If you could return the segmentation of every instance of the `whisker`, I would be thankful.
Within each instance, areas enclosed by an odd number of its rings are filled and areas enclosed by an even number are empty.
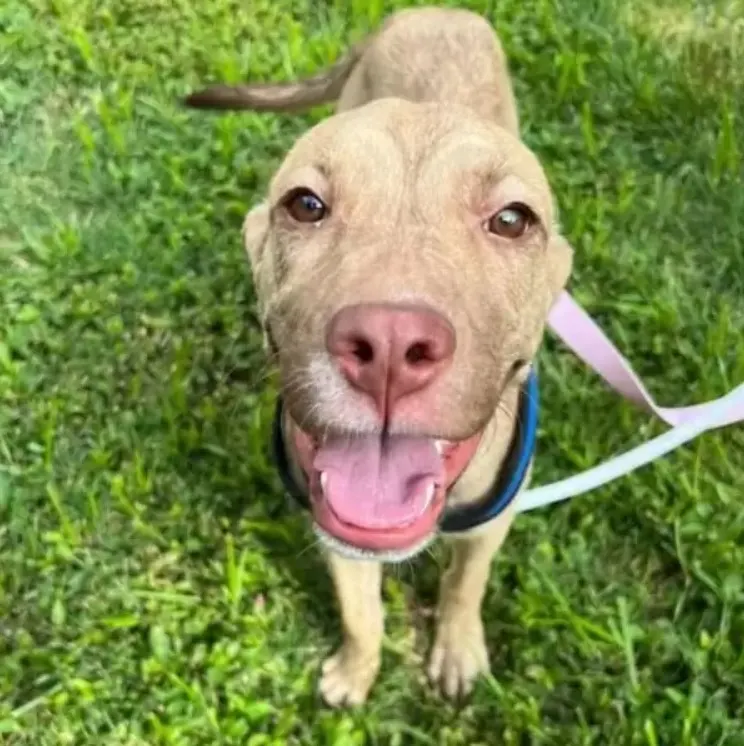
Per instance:
[[[321,544],[321,540],[317,538],[311,542],[299,552],[295,557],[295,559],[298,559],[309,551],[314,549]]]

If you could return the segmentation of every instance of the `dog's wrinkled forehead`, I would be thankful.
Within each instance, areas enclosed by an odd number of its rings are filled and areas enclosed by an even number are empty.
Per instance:
[[[437,103],[423,104],[383,98],[353,110],[334,115],[316,125],[297,140],[274,176],[269,191],[269,201],[275,205],[288,190],[300,186],[312,188],[318,184],[302,182],[321,179],[334,194],[355,195],[360,199],[378,197],[389,205],[399,204],[403,194],[416,193],[417,201],[448,202],[470,201],[477,210],[477,201],[507,179],[517,191],[510,197],[526,201],[547,227],[552,223],[554,210],[551,192],[544,171],[534,154],[513,135],[494,124],[480,119],[466,108]]]
[[[451,440],[467,438],[492,417],[512,370],[527,370],[523,362],[532,360],[541,340],[546,313],[570,271],[571,251],[554,226],[551,190],[537,159],[515,136],[460,106],[382,99],[326,119],[298,139],[273,178],[267,200],[249,213],[244,229],[244,240],[252,265],[263,316],[271,329],[286,385],[286,398],[298,419],[326,427],[328,420],[338,423],[347,395],[328,356],[329,330],[344,308],[416,306],[443,319],[455,339],[453,356],[435,387],[445,407],[439,410],[433,401],[423,428]]]

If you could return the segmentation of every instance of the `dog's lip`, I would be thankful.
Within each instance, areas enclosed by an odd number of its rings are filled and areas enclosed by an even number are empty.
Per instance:
[[[440,456],[444,459],[457,447],[461,441],[452,440],[443,438],[438,438],[423,434],[421,435],[417,434],[413,437],[419,437],[433,442],[436,449]],[[364,433],[346,433],[342,432],[332,433],[325,433],[322,435],[314,435],[303,432],[304,437],[308,438],[314,449],[318,449],[326,442],[334,438],[339,438],[352,437],[366,434]],[[370,432],[371,435],[378,435],[378,432]]]
[[[305,430],[298,425],[291,415],[289,419],[292,435],[292,439],[299,452],[300,461],[306,472],[312,463],[315,451],[326,442],[335,438],[355,437],[362,435],[383,435],[381,430],[371,430],[367,432],[354,431],[326,430],[321,434]],[[446,466],[448,461],[458,449],[464,445],[480,439],[485,428],[481,428],[469,436],[458,439],[440,437],[425,432],[417,433],[411,433],[412,436],[432,441]]]
[[[312,466],[317,449],[324,443],[327,438],[312,435],[304,431],[290,418],[293,441],[298,453],[299,461],[308,481],[311,506],[315,523],[334,539],[355,549],[363,550],[368,554],[407,551],[412,547],[424,545],[437,531],[439,520],[445,508],[447,492],[468,464],[478,447],[483,431],[479,430],[468,438],[456,441],[446,439],[426,438],[434,442],[444,467],[444,479],[434,482],[434,495],[420,515],[405,525],[383,529],[363,528],[344,522],[335,512],[331,504],[324,496],[322,486],[322,473]]]
[[[405,551],[416,545],[422,545],[436,532],[438,520],[445,506],[446,488],[442,485],[436,485],[433,497],[423,513],[407,524],[382,530],[361,528],[345,522],[335,512],[329,501],[324,499],[320,488],[311,490],[311,499],[315,523],[334,539],[355,549],[374,554],[392,551]]]

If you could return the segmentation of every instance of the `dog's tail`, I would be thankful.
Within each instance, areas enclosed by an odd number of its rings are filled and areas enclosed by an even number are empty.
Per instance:
[[[223,84],[216,84],[190,94],[182,101],[188,107],[204,109],[269,111],[280,112],[296,112],[336,100],[367,45],[361,43],[351,47],[335,64],[316,75],[292,82],[280,83],[264,83],[231,85]]]

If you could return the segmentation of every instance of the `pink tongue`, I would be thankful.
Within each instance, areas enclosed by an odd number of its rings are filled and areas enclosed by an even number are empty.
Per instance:
[[[434,483],[442,483],[444,472],[442,460],[435,447],[433,440],[413,437],[392,437],[382,440],[376,436],[332,440],[319,448],[314,459],[314,469],[325,473],[324,496],[337,517],[346,523],[365,529],[382,529],[399,527],[412,522],[424,512],[428,493]]]

